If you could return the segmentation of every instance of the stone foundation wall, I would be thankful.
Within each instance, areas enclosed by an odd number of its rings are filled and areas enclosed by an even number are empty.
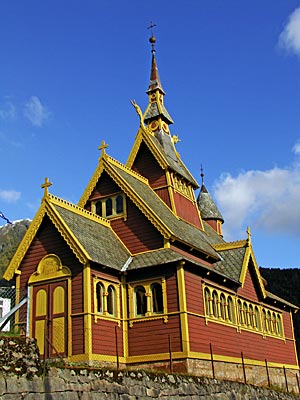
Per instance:
[[[289,384],[286,389],[284,370],[269,368],[271,389],[252,385],[251,376],[255,377],[254,384],[268,384],[264,367],[247,366],[245,370],[248,384],[239,383],[231,381],[238,378],[243,381],[243,372],[241,365],[221,363],[215,363],[215,379],[204,377],[200,375],[210,376],[211,368],[209,361],[189,360],[176,361],[172,366],[179,372],[187,371],[191,374],[177,374],[159,373],[153,370],[138,370],[136,366],[131,366],[131,370],[116,370],[76,367],[57,368],[57,366],[47,367],[41,364],[38,350],[35,340],[23,337],[0,337],[0,400],[63,400],[94,400],[98,399],[117,400],[180,400],[217,399],[221,400],[292,399],[300,399],[295,370],[285,370]],[[152,368],[162,367],[166,370],[171,366],[167,363],[163,365],[147,365]]]
[[[57,400],[94,400],[98,399],[115,400],[184,400],[250,400],[267,399],[282,400],[299,399],[298,395],[285,393],[235,382],[230,382],[198,377],[192,377],[180,375],[162,374],[154,374],[142,371],[121,371],[117,373],[112,371],[89,371],[85,369],[63,369],[51,368],[45,377],[34,376],[31,380],[24,376],[18,377],[7,374],[0,376],[0,400],[42,400],[46,399]]]

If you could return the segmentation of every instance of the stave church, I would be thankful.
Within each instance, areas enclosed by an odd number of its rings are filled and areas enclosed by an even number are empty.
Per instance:
[[[138,123],[136,136],[126,164],[122,164],[107,153],[107,144],[103,141],[100,147],[101,154],[97,166],[78,203],[73,204],[49,192],[50,182],[47,177],[43,186],[44,194],[39,208],[4,275],[5,280],[15,280],[18,290],[28,289],[27,319],[18,323],[27,324],[28,334],[37,340],[41,356],[48,359],[61,358],[64,362],[91,365],[116,365],[125,367],[168,368],[172,362],[172,370],[199,375],[210,369],[213,361],[222,370],[224,378],[241,364],[248,366],[259,375],[265,374],[265,366],[275,370],[285,368],[290,374],[299,370],[291,313],[297,312],[297,307],[268,291],[266,282],[261,276],[252,245],[249,227],[244,239],[231,242],[225,241],[222,234],[223,217],[203,181],[199,185],[176,150],[177,136],[171,133],[172,118],[165,105],[165,95],[158,71],[155,48],[156,40],[152,33],[150,40],[152,55],[149,86],[147,90],[148,104],[144,111],[133,101]]]

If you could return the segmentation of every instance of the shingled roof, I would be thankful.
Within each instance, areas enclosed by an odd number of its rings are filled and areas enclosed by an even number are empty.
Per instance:
[[[142,180],[135,176],[124,166],[117,162],[113,162],[113,159],[107,158],[109,165],[120,178],[124,185],[129,187],[130,191],[136,195],[140,200],[140,205],[144,205],[152,215],[159,219],[161,224],[169,231],[169,235],[192,247],[197,249],[214,258],[219,259],[217,252],[211,246],[210,237],[207,236],[205,232],[194,226],[178,218],[153,190],[151,187]]]
[[[238,248],[227,249],[222,251],[218,251],[221,258],[221,261],[216,262],[214,265],[214,270],[219,272],[225,274],[235,281],[239,282],[240,277],[244,259],[246,250],[246,247],[242,247]]]
[[[224,220],[214,201],[213,200],[203,182],[197,200],[198,207],[202,218],[207,220],[209,219],[220,220],[224,223]]]
[[[90,260],[102,265],[115,269],[120,270],[130,255],[129,252],[113,231],[111,227],[94,220],[84,215],[80,214],[77,207],[72,210],[56,204],[53,204],[53,206],[69,229],[74,236],[89,255]]]

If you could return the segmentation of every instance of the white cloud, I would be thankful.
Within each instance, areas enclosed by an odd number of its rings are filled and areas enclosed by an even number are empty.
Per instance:
[[[36,96],[32,96],[26,103],[24,107],[24,116],[30,121],[32,125],[37,127],[41,127],[49,117],[50,113],[45,106],[41,103],[40,99]]]
[[[21,195],[21,193],[13,190],[0,190],[0,199],[8,203],[14,203],[18,201]]]
[[[16,111],[15,107],[11,102],[7,101],[4,106],[3,105],[0,109],[0,119],[3,120],[14,119],[16,115]]]
[[[288,21],[282,32],[279,37],[279,46],[287,51],[295,54],[300,57],[300,7],[293,11],[293,13],[289,16]]]
[[[300,140],[298,140],[295,144],[292,150],[295,155],[300,156]]]
[[[230,174],[223,175],[215,185],[213,195],[224,218],[224,236],[226,240],[231,240],[245,236],[245,230],[248,225],[251,227],[269,233],[279,233],[300,237],[300,168],[298,163],[293,166],[294,167],[282,169],[276,167],[266,171],[251,170],[240,173],[235,177]],[[294,152],[298,153],[300,147],[296,145]]]

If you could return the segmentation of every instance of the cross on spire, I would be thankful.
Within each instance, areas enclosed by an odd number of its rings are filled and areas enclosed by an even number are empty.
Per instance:
[[[201,172],[200,176],[201,174],[202,184],[203,186],[204,182],[204,173],[202,163],[201,165],[201,169],[200,167]]]
[[[101,143],[101,144],[98,148],[100,151],[101,149],[101,156],[102,158],[105,154],[105,150],[108,146],[108,143],[107,145],[103,139]]]
[[[147,26],[147,29],[151,29],[151,35],[154,36],[153,32],[153,28],[157,26],[153,21],[150,21],[150,24],[148,28]]]
[[[150,44],[151,43],[152,47],[152,51],[153,57],[155,53],[155,49],[154,46],[155,48],[156,39],[153,32],[153,28],[156,27],[156,24],[151,21],[150,26],[146,28],[149,29],[151,29],[151,36],[149,40]]]
[[[47,178],[46,176],[45,181],[41,186],[42,189],[43,187],[44,191],[44,197],[48,196],[49,192],[48,189],[51,185],[52,187],[52,182],[50,182],[48,176]]]
[[[246,232],[248,236],[247,241],[248,241],[248,245],[252,244],[251,243],[251,234],[252,236],[249,225],[246,230]]]

